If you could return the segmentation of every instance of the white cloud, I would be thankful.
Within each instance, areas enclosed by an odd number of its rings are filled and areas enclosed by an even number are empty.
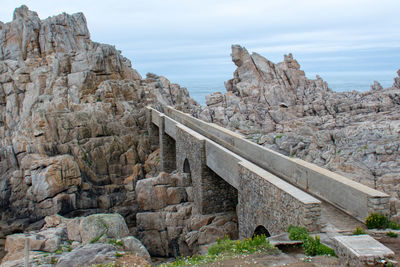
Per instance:
[[[319,72],[311,66],[321,67],[326,62],[326,68],[335,69],[341,61],[346,62],[346,68],[364,68],[366,70],[372,69],[373,65],[394,71],[400,67],[400,0],[1,0],[0,21],[7,22],[11,20],[14,8],[25,4],[43,19],[66,11],[67,13],[84,12],[93,40],[115,45],[123,51],[123,54],[134,60],[134,67],[138,65],[142,73],[155,69],[178,76],[182,71],[197,72],[206,71],[195,64],[203,66],[205,60],[210,60],[210,69],[214,68],[216,75],[223,72],[221,66],[232,64],[232,67],[226,71],[231,75],[233,64],[229,61],[230,46],[233,43],[244,45],[250,51],[259,53],[274,61],[282,59],[282,54],[292,52],[305,62],[299,62],[312,72]],[[370,58],[364,54],[361,58],[359,51],[371,51]],[[192,61],[192,68],[187,63]]]

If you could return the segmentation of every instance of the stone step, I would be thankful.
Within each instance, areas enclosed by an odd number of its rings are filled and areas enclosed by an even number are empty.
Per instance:
[[[344,264],[348,266],[382,266],[387,262],[394,257],[394,252],[370,236],[368,235],[358,235],[354,236],[339,236],[333,237],[333,240],[336,254],[340,257]]]

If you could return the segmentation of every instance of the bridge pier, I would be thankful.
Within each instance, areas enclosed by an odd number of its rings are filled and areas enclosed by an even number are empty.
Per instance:
[[[171,172],[177,169],[176,160],[176,144],[175,140],[168,135],[165,131],[165,123],[164,116],[160,116],[159,129],[159,133],[160,155],[160,159],[161,171],[167,172]]]
[[[237,199],[237,190],[231,186],[209,168],[206,166],[206,149],[204,137],[184,126],[178,126],[176,133],[176,155],[177,169],[182,172],[187,172],[188,168],[190,171],[194,190],[194,201],[196,205],[196,212],[203,214],[215,213],[225,211],[233,211],[236,209]]]
[[[159,147],[159,128],[154,122],[153,124],[153,119],[157,119],[152,117],[152,113],[150,109],[147,109],[146,112],[146,118],[147,132],[148,134],[151,147],[152,152],[153,151]]]

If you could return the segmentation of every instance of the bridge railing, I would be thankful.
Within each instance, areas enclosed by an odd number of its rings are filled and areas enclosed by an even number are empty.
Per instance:
[[[167,116],[194,130],[215,142],[234,152],[249,161],[263,168],[303,190],[317,197],[330,203],[363,222],[370,212],[377,212],[385,214],[389,214],[389,196],[383,193],[351,180],[343,176],[297,158],[291,158],[266,148],[247,140],[241,135],[212,123],[208,123],[193,117],[168,106],[164,108]]]

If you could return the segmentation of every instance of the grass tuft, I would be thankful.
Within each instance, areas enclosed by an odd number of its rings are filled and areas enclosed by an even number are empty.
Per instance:
[[[320,242],[320,237],[316,235],[315,238],[311,237],[308,232],[306,228],[297,226],[291,226],[293,225],[289,226],[287,230],[289,233],[289,238],[292,240],[299,240],[303,241],[302,247],[306,255],[311,256],[321,255],[325,255],[336,256],[334,250],[325,245]]]
[[[226,236],[222,239],[218,239],[217,242],[208,249],[208,253],[205,255],[194,255],[190,257],[183,257],[177,258],[174,262],[162,265],[166,267],[191,266],[210,263],[226,259],[233,257],[237,255],[247,255],[255,253],[274,253],[279,251],[267,241],[265,235],[255,236],[256,237],[242,240],[231,240]]]
[[[363,235],[367,233],[360,227],[358,227],[354,229],[356,230],[353,231],[353,235]]]

